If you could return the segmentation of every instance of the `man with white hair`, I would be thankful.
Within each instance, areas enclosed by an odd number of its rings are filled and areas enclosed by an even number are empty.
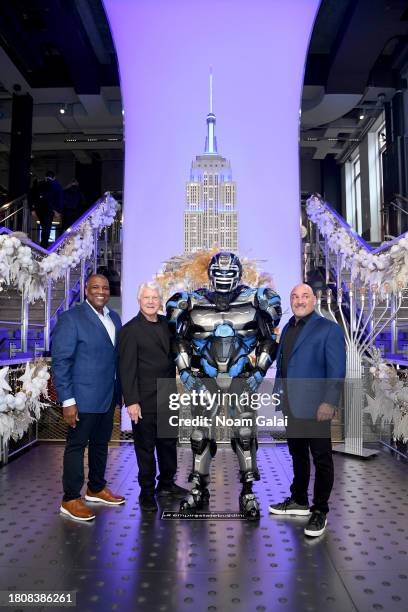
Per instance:
[[[138,292],[140,312],[122,328],[119,343],[119,356],[120,374],[124,399],[131,421],[137,462],[139,471],[138,478],[141,491],[139,497],[140,507],[147,512],[154,512],[158,510],[155,495],[182,498],[188,492],[174,483],[177,468],[177,438],[171,438],[158,435],[158,412],[166,410],[168,406],[158,399],[158,384],[165,384],[166,380],[176,388],[175,380],[176,372],[175,364],[171,351],[171,340],[166,317],[158,314],[162,301],[161,290],[157,284],[148,282],[141,285]],[[154,453],[156,449],[159,470],[158,485],[155,492],[156,462]]]

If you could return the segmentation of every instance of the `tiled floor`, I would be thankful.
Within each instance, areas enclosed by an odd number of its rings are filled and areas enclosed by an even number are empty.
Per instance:
[[[336,478],[327,531],[322,537],[310,540],[303,535],[305,519],[268,516],[267,505],[287,496],[291,475],[291,463],[286,446],[261,446],[258,454],[262,479],[255,487],[263,509],[260,523],[240,521],[162,521],[158,515],[142,515],[139,509],[134,451],[130,444],[110,448],[108,478],[112,489],[127,496],[126,505],[115,508],[95,506],[97,517],[91,525],[75,522],[59,515],[62,446],[42,444],[0,469],[0,590],[77,590],[77,608],[80,612],[117,610],[193,612],[210,611],[335,611],[408,610],[408,488],[407,465],[382,452],[375,458],[367,461],[335,455]],[[237,510],[239,488],[235,457],[229,447],[222,446],[213,462],[210,510]],[[190,468],[190,450],[184,447],[179,450],[179,483],[184,484]],[[178,509],[177,502],[168,508]]]

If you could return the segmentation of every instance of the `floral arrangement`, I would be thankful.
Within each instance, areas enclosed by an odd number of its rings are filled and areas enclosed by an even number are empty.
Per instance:
[[[373,363],[370,368],[372,379],[373,396],[366,394],[367,407],[363,410],[370,415],[374,425],[379,419],[380,423],[393,424],[393,439],[400,440],[405,443],[408,442],[408,371],[401,371],[399,376],[396,368],[383,362],[378,351],[374,356]]]
[[[6,444],[11,437],[14,440],[21,438],[32,422],[39,419],[42,410],[46,405],[42,400],[42,398],[48,399],[47,389],[48,381],[50,377],[47,365],[43,360],[30,364],[28,361],[25,368],[24,374],[17,379],[20,383],[20,390],[14,393],[8,381],[9,367],[0,368],[0,436]]]
[[[65,271],[69,268],[75,268],[81,260],[91,257],[94,247],[93,230],[99,231],[112,224],[120,205],[110,194],[106,194],[101,203],[92,214],[87,217],[63,243],[58,251],[46,256],[41,259],[34,257],[32,249],[23,243],[27,238],[25,234],[17,233],[0,235],[0,290],[3,285],[14,285],[21,291],[25,291],[28,302],[31,303],[40,298],[44,298],[48,279],[56,280],[64,275]]]
[[[408,283],[408,233],[403,234],[385,253],[372,253],[367,249],[363,248],[359,242],[355,239],[352,231],[348,232],[339,222],[336,217],[319,197],[313,196],[307,200],[306,209],[308,216],[312,222],[316,224],[321,234],[327,241],[329,250],[336,254],[341,254],[343,258],[343,265],[350,271],[352,280],[359,278],[366,286],[380,286],[387,282],[392,284],[394,289],[398,286],[406,287]]]
[[[163,301],[166,302],[169,297],[178,291],[189,291],[202,287],[208,286],[208,275],[207,271],[209,262],[213,255],[220,250],[214,247],[213,249],[201,250],[191,254],[186,254],[173,257],[165,263],[162,269],[156,276],[154,280],[159,284],[163,292]],[[253,287],[268,286],[273,286],[273,281],[271,275],[259,271],[257,261],[245,258],[241,258],[243,270],[242,283]]]

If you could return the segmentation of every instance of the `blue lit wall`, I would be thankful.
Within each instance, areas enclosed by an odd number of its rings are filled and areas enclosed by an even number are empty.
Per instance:
[[[164,260],[183,251],[183,213],[185,197],[185,182],[194,156],[203,152],[208,109],[208,72],[211,65],[214,73],[214,112],[217,118],[216,132],[219,153],[231,160],[234,179],[237,183],[240,249],[242,254],[262,260],[264,269],[271,272],[287,308],[289,290],[301,277],[299,221],[299,156],[298,145],[299,113],[304,67],[308,43],[320,0],[104,0],[118,56],[125,116],[125,190],[123,282],[123,317],[125,322],[137,312],[136,293],[138,284],[152,276]]]

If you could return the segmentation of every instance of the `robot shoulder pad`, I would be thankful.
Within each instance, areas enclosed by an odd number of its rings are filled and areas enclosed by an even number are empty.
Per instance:
[[[262,287],[257,289],[257,298],[258,304],[260,309],[267,311],[271,307],[275,307],[281,303],[280,296],[272,288],[266,287]]]
[[[256,294],[256,289],[245,285],[242,285],[238,288],[240,289],[239,296],[237,297],[244,299],[249,299],[249,300],[253,299]]]
[[[183,291],[175,293],[167,302],[165,307],[168,309],[172,309],[187,310],[189,305],[189,294]]]

